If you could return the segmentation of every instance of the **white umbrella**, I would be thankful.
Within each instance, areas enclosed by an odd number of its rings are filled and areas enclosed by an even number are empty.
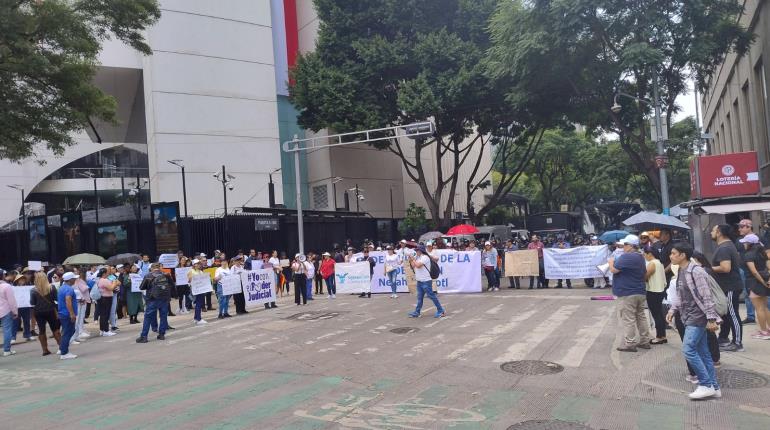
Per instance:
[[[650,212],[640,212],[623,221],[624,225],[637,228],[641,230],[655,230],[663,228],[670,228],[688,230],[692,229],[688,225],[676,218],[671,216]]]

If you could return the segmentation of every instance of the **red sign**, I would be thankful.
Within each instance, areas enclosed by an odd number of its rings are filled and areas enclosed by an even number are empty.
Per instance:
[[[743,152],[712,156],[698,157],[691,162],[691,198],[707,198],[759,194],[760,187],[757,156],[757,152]]]

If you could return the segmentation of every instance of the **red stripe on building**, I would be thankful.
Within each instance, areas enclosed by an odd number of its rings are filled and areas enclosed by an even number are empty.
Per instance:
[[[289,70],[290,70],[295,66],[298,54],[298,30],[297,13],[296,0],[284,0],[284,11],[286,39],[287,59]]]

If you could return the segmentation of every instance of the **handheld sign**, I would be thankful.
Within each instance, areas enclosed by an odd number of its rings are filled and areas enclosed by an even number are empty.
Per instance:
[[[175,268],[179,264],[179,260],[177,254],[161,254],[158,260],[160,264],[161,264],[163,268]]]
[[[138,293],[143,291],[139,289],[143,280],[144,279],[142,275],[137,273],[138,274],[130,274],[129,276],[131,284],[131,292],[134,293]]]
[[[175,279],[176,277],[175,286],[181,286],[189,284],[188,277],[188,273],[193,267],[182,267],[180,268],[175,268]]]
[[[17,308],[27,308],[31,307],[30,301],[30,297],[31,291],[35,286],[13,286],[13,291],[17,304]]]
[[[234,275],[226,275],[221,277],[219,282],[222,286],[222,294],[227,296],[229,295],[238,294],[242,292],[241,281],[241,276],[232,274]]]
[[[200,274],[192,277],[191,282],[191,291],[193,295],[198,295],[207,293],[212,291],[211,279],[208,274]]]

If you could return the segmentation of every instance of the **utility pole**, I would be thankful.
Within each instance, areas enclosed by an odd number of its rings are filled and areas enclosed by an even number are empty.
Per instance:
[[[661,190],[662,208],[664,215],[669,215],[670,209],[669,194],[664,143],[662,126],[661,121],[661,110],[659,94],[657,72],[653,77],[653,90],[655,118],[656,138],[657,155],[661,161],[658,163]]]

